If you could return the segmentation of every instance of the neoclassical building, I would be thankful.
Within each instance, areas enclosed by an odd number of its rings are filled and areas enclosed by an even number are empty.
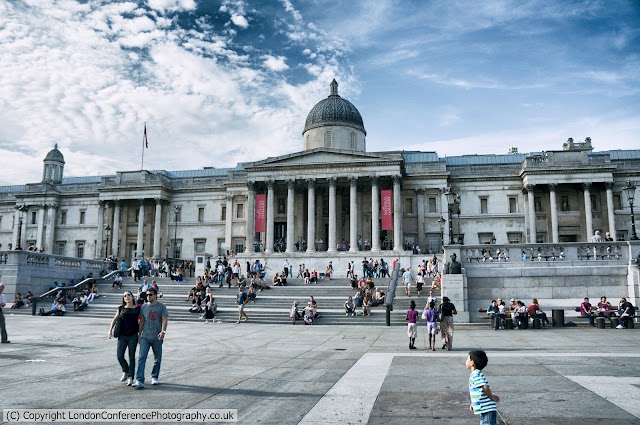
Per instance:
[[[355,106],[339,95],[336,81],[331,82],[329,96],[311,108],[302,133],[303,150],[291,154],[238,164],[235,168],[219,169],[211,167],[182,171],[122,171],[110,176],[84,177],[63,177],[65,160],[57,146],[45,157],[41,182],[0,187],[0,250],[34,247],[51,254],[95,259],[112,254],[129,261],[136,256],[192,259],[198,253],[221,254],[229,250],[250,255],[256,250],[289,252],[311,251],[366,251],[402,250],[404,245],[417,245],[423,250],[440,251],[443,242],[458,241],[466,244],[575,242],[588,241],[596,230],[617,240],[628,240],[631,234],[630,205],[622,190],[630,180],[635,185],[640,179],[640,150],[615,150],[594,152],[590,138],[581,143],[569,139],[559,151],[520,153],[513,147],[507,155],[470,155],[441,157],[435,152],[399,151],[367,152],[364,120]]]

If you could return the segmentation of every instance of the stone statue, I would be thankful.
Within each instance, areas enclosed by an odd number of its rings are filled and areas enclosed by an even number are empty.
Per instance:
[[[445,274],[461,274],[461,263],[457,261],[457,256],[454,252],[450,257],[451,258],[451,262],[447,263],[445,267]]]

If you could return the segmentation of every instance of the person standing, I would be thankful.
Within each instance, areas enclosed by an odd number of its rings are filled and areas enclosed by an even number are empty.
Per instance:
[[[488,360],[486,353],[483,350],[469,351],[465,366],[470,370],[469,385],[469,390],[471,403],[469,408],[475,414],[480,415],[480,425],[496,425],[497,421],[497,403],[501,399],[496,395],[492,394],[488,381],[482,371],[486,367]]]
[[[415,344],[415,340],[417,336],[417,323],[418,313],[415,309],[416,305],[414,300],[411,300],[410,307],[406,315],[406,319],[408,323],[407,333],[409,338],[409,349],[416,349]]]
[[[423,316],[427,322],[427,334],[429,338],[429,349],[435,352],[435,345],[437,329],[437,312],[436,307],[434,301],[430,301],[424,311]]]
[[[235,323],[238,324],[242,320],[242,321],[246,321],[248,320],[248,316],[246,314],[244,310],[245,305],[248,301],[248,297],[244,290],[246,288],[240,287],[238,288],[237,301],[239,314],[238,319]],[[244,320],[241,318],[243,318],[244,315]]]
[[[119,319],[120,321],[120,332],[118,336],[117,353],[117,358],[123,373],[121,382],[127,382],[128,387],[133,384],[135,373],[135,358],[138,341],[138,329],[139,331],[138,319],[140,312],[140,308],[136,304],[133,295],[130,291],[126,291],[123,295],[122,305],[118,307],[118,309],[111,323],[108,334],[109,339],[113,338],[113,329]],[[128,349],[129,362],[125,361],[124,353]]]
[[[409,266],[403,274],[402,277],[405,288],[405,292],[407,296],[411,297],[411,285],[414,279],[410,268]]]
[[[1,343],[10,343],[7,333],[6,328],[5,320],[3,312],[3,309],[6,305],[6,299],[3,293],[5,286],[3,283],[0,283],[0,325]]]
[[[448,297],[443,297],[443,301],[440,307],[442,340],[443,344],[442,349],[446,349],[450,352],[452,348],[453,334],[454,328],[453,315],[457,314],[455,306]]]
[[[154,362],[151,376],[153,385],[159,385],[159,376],[161,364],[163,343],[166,333],[168,321],[168,311],[165,305],[157,301],[157,291],[153,288],[148,288],[146,292],[148,302],[141,307],[138,335],[138,339],[140,347],[138,358],[138,367],[136,375],[136,380],[131,386],[138,388],[144,388],[145,376],[145,367],[148,353],[150,348],[153,350],[154,358]]]

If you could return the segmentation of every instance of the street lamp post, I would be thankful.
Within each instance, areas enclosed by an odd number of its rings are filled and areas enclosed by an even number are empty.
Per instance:
[[[24,218],[24,214],[28,209],[27,205],[22,205],[18,207],[19,215],[18,231],[17,238],[17,242],[15,250],[22,250],[21,243],[22,231],[22,227]]]
[[[445,224],[447,220],[443,217],[442,216],[438,219],[439,227],[440,225],[441,237],[441,249],[444,250],[444,230]]]
[[[168,260],[169,258],[169,252],[170,244],[167,240],[165,247],[166,247],[166,255],[165,259]]]
[[[453,231],[452,218],[453,208],[455,201],[456,197],[456,193],[451,190],[451,188],[447,188],[445,195],[447,200],[448,208],[449,235],[449,245],[453,244]]]
[[[108,253],[110,237],[110,231],[112,230],[108,223],[107,225],[104,226],[105,234],[106,232],[106,239],[105,254],[104,258],[106,258],[108,257]]]
[[[176,205],[174,208],[175,217],[174,224],[174,240],[173,259],[173,263],[174,267],[176,266],[177,256],[177,225],[180,208]]]
[[[631,228],[632,232],[630,240],[638,240],[636,232],[634,212],[633,208],[635,195],[635,187],[630,180],[627,180],[627,184],[625,188],[623,188],[629,203],[631,212]]]

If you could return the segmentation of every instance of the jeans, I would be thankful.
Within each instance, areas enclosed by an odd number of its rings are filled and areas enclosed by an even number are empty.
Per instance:
[[[136,375],[136,379],[138,382],[145,383],[145,367],[147,356],[150,348],[152,349],[154,356],[154,361],[151,376],[153,378],[158,379],[160,370],[162,354],[162,347],[163,341],[155,339],[154,341],[146,338],[140,338],[140,345],[138,357],[138,369]]]
[[[135,357],[138,340],[138,336],[139,335],[135,334],[130,336],[121,336],[118,338],[117,349],[117,357],[118,361],[121,365],[122,371],[127,373],[129,378],[133,378],[135,375]],[[128,364],[125,358],[125,351],[128,347],[129,360]]]
[[[582,312],[581,315],[583,317],[587,317],[590,326],[594,326],[594,318],[592,314]]]
[[[489,412],[483,413],[480,414],[480,425],[496,425],[497,421],[497,411],[494,410]]]

